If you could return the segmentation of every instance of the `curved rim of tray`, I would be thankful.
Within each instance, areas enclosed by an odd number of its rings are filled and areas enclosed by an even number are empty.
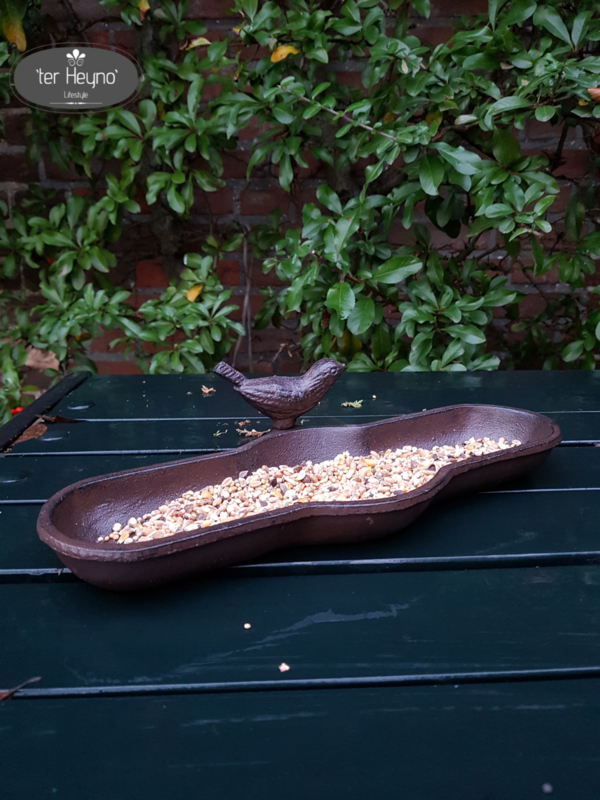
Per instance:
[[[228,458],[261,448],[266,441],[282,437],[302,436],[316,428],[296,428],[284,431],[271,430],[260,438],[239,447],[203,455],[110,473],[85,479],[69,485],[56,493],[45,502],[38,517],[37,528],[39,538],[57,552],[66,556],[89,561],[118,562],[134,562],[162,556],[244,534],[277,523],[285,523],[308,517],[329,515],[344,516],[358,512],[376,514],[398,511],[430,499],[448,485],[454,476],[493,462],[512,460],[551,449],[560,443],[562,437],[559,427],[548,417],[540,413],[512,407],[480,404],[457,404],[388,418],[367,423],[319,428],[319,432],[334,429],[338,432],[348,429],[366,429],[387,426],[417,418],[439,415],[458,409],[480,409],[509,411],[519,415],[533,418],[547,426],[547,435],[533,441],[484,455],[476,456],[442,467],[431,480],[421,487],[390,498],[350,501],[299,503],[295,505],[269,511],[152,541],[118,546],[111,542],[88,542],[68,536],[60,531],[52,521],[54,509],[69,495],[94,484],[117,480],[133,475],[168,470],[174,466]]]

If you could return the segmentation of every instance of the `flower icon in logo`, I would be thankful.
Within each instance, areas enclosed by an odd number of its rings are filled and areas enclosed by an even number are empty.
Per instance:
[[[86,53],[80,53],[79,49],[74,49],[72,53],[67,53],[66,56],[68,60],[70,66],[81,66],[86,56]]]

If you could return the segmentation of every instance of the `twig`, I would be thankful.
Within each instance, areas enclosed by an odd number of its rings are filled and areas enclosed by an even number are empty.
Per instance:
[[[392,141],[397,144],[400,144],[396,137],[375,128],[364,123],[358,122],[345,114],[329,108],[316,101],[294,93],[292,92],[286,87],[279,84],[279,88],[295,96],[298,99],[308,105],[316,104],[324,111],[336,117],[336,119],[342,119],[349,123],[375,134],[377,134]]]
[[[252,282],[251,269],[248,256],[248,241],[247,239],[248,229],[244,227],[244,235],[242,247],[242,254],[244,272],[245,286],[244,298],[242,312],[242,326],[246,329],[247,341],[248,365],[250,372],[253,372],[253,359],[251,333],[251,294]],[[241,347],[242,335],[240,334],[236,343],[233,355],[232,364],[235,368],[236,359],[239,353]]]
[[[9,699],[14,696],[16,692],[28,685],[32,683],[39,682],[41,679],[41,677],[34,677],[25,681],[12,689],[0,691],[0,701]]]
[[[563,125],[557,148],[553,156],[548,169],[549,173],[553,173],[555,169],[557,169],[560,163],[568,129],[566,124]]]

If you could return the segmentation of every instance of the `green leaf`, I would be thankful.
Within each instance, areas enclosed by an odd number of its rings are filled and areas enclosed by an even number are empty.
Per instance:
[[[330,309],[337,312],[341,319],[347,319],[350,313],[354,309],[356,302],[356,298],[347,282],[339,282],[328,291],[325,301],[325,306]]]
[[[438,188],[443,178],[444,173],[444,169],[439,159],[435,156],[429,157],[425,154],[420,161],[419,172],[419,180],[422,188],[429,196],[437,196],[438,192]]]
[[[542,122],[546,122],[550,120],[556,114],[556,109],[552,106],[542,106],[535,109],[535,117],[538,121]]]
[[[380,282],[390,284],[395,284],[418,272],[423,267],[422,262],[416,259],[412,256],[394,256],[383,264],[376,268],[373,274],[373,279]]]
[[[444,328],[445,331],[450,334],[453,338],[457,338],[469,344],[483,344],[486,340],[485,334],[478,328],[473,325],[455,325]]]
[[[562,357],[565,362],[571,362],[576,360],[582,355],[584,348],[584,344],[583,340],[577,340],[572,342],[565,347],[562,352]]]
[[[347,318],[347,326],[351,333],[357,336],[367,331],[373,324],[375,317],[375,302],[370,298],[361,296]]]
[[[137,119],[132,112],[124,109],[117,109],[116,112],[117,117],[121,123],[123,125],[136,135],[141,136],[141,130]]]
[[[272,112],[276,120],[282,124],[289,125],[296,120],[298,115],[295,115],[292,104],[280,104],[273,107]]]
[[[566,209],[564,222],[565,230],[570,239],[577,242],[581,237],[583,222],[585,218],[585,207],[580,198],[579,194],[575,194],[571,199]]]
[[[551,6],[539,5],[533,16],[533,21],[535,25],[545,29],[564,42],[570,45],[572,44],[570,36],[566,27],[559,14]]]
[[[485,216],[492,219],[506,216],[512,214],[513,212],[512,208],[509,205],[501,203],[489,205],[485,210]]]
[[[178,214],[184,214],[186,210],[185,205],[181,196],[177,191],[174,184],[172,184],[167,193],[167,199],[171,208]]]
[[[496,23],[497,13],[501,7],[505,4],[506,0],[488,0],[488,14],[490,25],[494,30]]]
[[[491,121],[493,116],[509,111],[512,111],[529,107],[531,105],[531,101],[523,97],[509,96],[496,101],[487,109],[485,117],[485,122],[488,127],[491,127],[492,122]]]
[[[203,82],[201,75],[195,75],[192,79],[188,90],[187,99],[187,107],[189,112],[192,116],[196,115],[202,90]]]
[[[442,366],[445,366],[451,362],[464,354],[464,347],[459,339],[453,339],[445,350],[441,360]]]
[[[575,46],[577,46],[584,30],[587,30],[588,21],[590,15],[590,11],[584,11],[578,14],[573,23],[571,34],[571,38]]]
[[[429,18],[431,11],[431,4],[430,0],[413,0],[412,4],[414,8],[417,13],[424,17]]]
[[[492,148],[494,156],[500,164],[507,167],[520,158],[520,147],[518,141],[511,134],[508,130],[496,129],[493,135],[493,146]]]
[[[477,154],[467,150],[461,146],[455,148],[443,142],[439,142],[431,145],[432,149],[435,149],[440,152],[444,160],[451,164],[457,172],[463,175],[473,175],[479,172],[482,163],[481,159]]]
[[[392,341],[390,335],[390,330],[389,325],[385,322],[383,322],[377,326],[373,334],[371,342],[371,352],[375,359],[381,359],[388,355],[392,348]]]
[[[342,207],[338,195],[329,187],[325,184],[320,184],[316,192],[318,200],[330,210],[338,214],[342,215]]]
[[[290,157],[287,153],[283,153],[279,166],[279,180],[280,184],[284,190],[289,191],[293,178],[293,169]]]

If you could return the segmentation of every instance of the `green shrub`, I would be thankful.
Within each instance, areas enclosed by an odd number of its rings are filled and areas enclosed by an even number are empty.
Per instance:
[[[28,145],[31,160],[45,147],[61,170],[74,168],[90,182],[86,198],[73,194],[65,202],[34,187],[0,230],[3,278],[21,285],[1,293],[5,419],[10,405],[23,402],[18,386],[27,343],[56,353],[61,371],[94,367],[87,354],[90,339],[117,327],[142,370],[154,372],[206,371],[228,351],[245,329],[235,322],[213,268],[218,254],[250,245],[284,284],[283,290],[266,289],[258,328],[296,314],[305,362],[325,355],[347,362],[350,370],[466,370],[529,366],[594,369],[599,356],[600,325],[594,259],[600,256],[600,232],[597,228],[597,185],[591,177],[572,181],[572,196],[565,212],[552,212],[559,186],[555,177],[569,130],[580,125],[596,168],[600,107],[587,92],[600,84],[600,13],[595,2],[490,1],[488,15],[465,17],[449,41],[431,49],[410,33],[410,12],[428,16],[429,0],[346,0],[342,3],[235,0],[232,38],[209,43],[203,22],[183,20],[186,4],[160,0],[142,14],[139,2],[105,1],[140,31],[137,54],[147,79],[137,107],[65,117],[34,111]],[[158,210],[173,228],[190,213],[195,187],[210,193],[223,185],[223,152],[236,150],[238,133],[256,119],[262,125],[247,172],[264,163],[274,165],[282,188],[291,192],[309,161],[325,174],[315,203],[303,206],[302,227],[281,230],[279,223],[235,231],[216,228],[160,298],[136,310],[126,302],[129,294],[114,283],[115,259],[109,248],[122,237],[123,221],[141,212],[135,197],[142,190],[156,220]],[[547,297],[546,309],[527,324],[517,318],[521,294],[506,286],[512,267],[520,266],[531,282],[556,267],[565,291]],[[536,156],[521,152],[518,135],[532,119],[559,136],[556,151]],[[362,88],[344,87],[328,64],[356,58],[362,67]],[[493,310],[503,306],[508,328],[493,324]],[[47,303],[29,310],[27,297],[40,291]],[[8,64],[17,56],[15,41],[0,56]],[[117,158],[119,174],[108,174],[103,166]],[[203,101],[203,90],[215,83],[221,90]],[[164,348],[147,354],[143,342]]]

